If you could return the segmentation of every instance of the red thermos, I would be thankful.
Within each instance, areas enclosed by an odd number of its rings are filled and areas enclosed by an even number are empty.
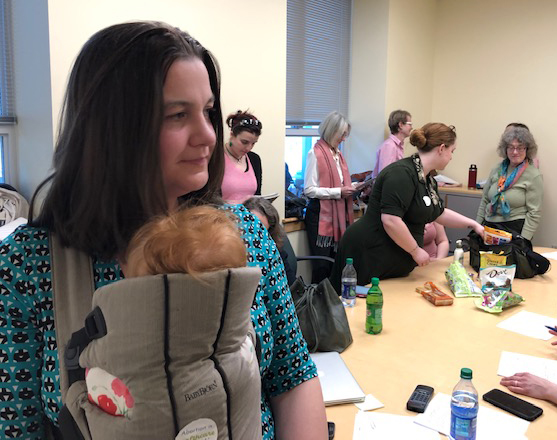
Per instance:
[[[477,172],[477,168],[475,164],[471,164],[469,169],[468,182],[468,188],[472,189],[476,189]]]

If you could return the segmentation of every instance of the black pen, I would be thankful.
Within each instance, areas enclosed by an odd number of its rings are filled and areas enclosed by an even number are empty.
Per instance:
[[[557,327],[554,327],[546,325],[546,329],[547,328],[550,330],[557,332]]]

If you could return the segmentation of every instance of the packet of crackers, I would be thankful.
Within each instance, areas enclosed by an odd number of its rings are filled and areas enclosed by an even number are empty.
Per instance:
[[[501,230],[485,226],[484,229],[484,243],[487,245],[499,245],[503,244],[510,243],[512,239],[512,234],[508,232]]]
[[[507,257],[503,251],[496,253],[492,251],[480,251],[480,268],[483,268],[495,266],[506,266],[507,261]]]
[[[424,287],[417,287],[416,291],[422,295],[430,302],[436,306],[453,305],[453,298],[445,293],[438,289],[436,285],[430,281],[429,282],[424,283]]]
[[[456,262],[451,263],[444,273],[451,290],[455,297],[478,297],[482,296],[482,291],[474,282],[464,267],[460,262],[456,261]]]
[[[475,306],[490,313],[499,313],[504,309],[518,304],[525,299],[512,291],[512,282],[514,279],[516,269],[516,265],[509,266],[495,266],[480,269],[480,278],[482,285],[482,298],[475,301]]]

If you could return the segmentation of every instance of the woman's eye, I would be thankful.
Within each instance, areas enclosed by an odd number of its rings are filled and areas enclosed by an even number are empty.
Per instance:
[[[187,116],[185,112],[179,112],[167,116],[168,119],[175,120],[179,120],[184,118]]]
[[[213,107],[211,107],[204,110],[205,113],[208,118],[212,118],[215,114],[216,113],[216,109]]]

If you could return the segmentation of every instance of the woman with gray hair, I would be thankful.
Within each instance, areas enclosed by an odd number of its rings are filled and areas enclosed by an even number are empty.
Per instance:
[[[492,170],[486,182],[476,220],[485,225],[520,235],[531,240],[539,224],[541,212],[543,193],[543,180],[540,171],[532,164],[537,152],[537,144],[527,127],[521,124],[509,124],[502,136],[497,149],[498,154],[505,159],[499,165]]]
[[[304,193],[310,200],[306,212],[305,222],[310,251],[312,255],[335,257],[337,245],[348,226],[353,223],[353,212],[352,195],[355,189],[351,182],[350,174],[345,160],[338,146],[350,135],[351,125],[345,117],[337,111],[328,114],[319,127],[320,138],[309,152],[307,157],[304,184]],[[313,266],[312,275],[312,283],[317,283],[329,276],[331,267],[329,262],[317,260],[312,262]]]

